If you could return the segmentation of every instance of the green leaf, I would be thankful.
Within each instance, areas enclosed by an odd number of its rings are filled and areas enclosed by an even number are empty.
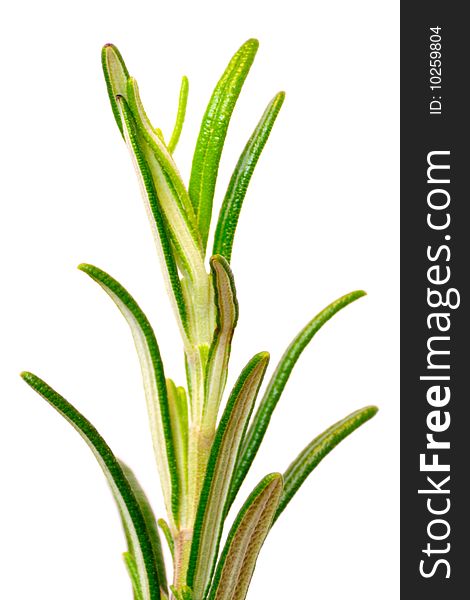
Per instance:
[[[101,286],[115,303],[129,324],[140,360],[152,439],[168,514],[173,516],[174,523],[178,524],[179,514],[179,484],[177,468],[164,370],[159,349],[154,332],[146,316],[134,299],[123,286],[108,274],[97,267],[87,264],[81,264],[78,268],[89,276]]]
[[[174,540],[167,522],[163,519],[162,518],[158,520],[158,525],[162,531],[164,535],[168,545],[172,558],[174,559],[174,550],[175,552],[174,544]]]
[[[145,185],[153,189],[157,203],[155,207],[151,207],[155,219],[163,218],[179,268],[185,276],[183,281],[186,285],[180,285],[185,305],[191,309],[185,313],[188,317],[183,336],[189,353],[193,350],[195,345],[209,345],[212,337],[210,321],[207,317],[211,307],[210,296],[210,280],[205,267],[198,232],[194,229],[193,218],[186,211],[187,204],[191,208],[189,198],[185,200],[186,191],[177,171],[173,167],[173,160],[165,147],[154,133],[145,127],[143,121],[137,122],[124,98],[120,97],[118,103],[122,114],[127,144],[135,161],[137,171],[141,173]],[[130,77],[128,88],[129,97],[134,110],[139,110],[138,92],[134,81]]]
[[[231,258],[233,242],[240,213],[247,189],[261,153],[267,141],[285,98],[285,92],[279,92],[270,102],[241,154],[233,173],[220,211],[215,234],[213,253],[222,255],[229,263]]]
[[[167,595],[168,593],[168,588],[166,572],[161,543],[157,525],[153,510],[145,493],[132,470],[121,460],[119,460],[120,465],[127,479],[140,508],[146,524],[147,529],[153,549],[156,562],[156,567],[160,583],[161,591]]]
[[[124,126],[125,138],[136,168],[146,184],[145,178],[149,178],[149,187],[152,187],[156,201],[154,207],[150,205],[152,215],[155,221],[162,219],[165,224],[165,230],[170,240],[174,255],[181,271],[193,278],[193,268],[194,256],[188,257],[191,252],[190,247],[194,246],[194,241],[187,226],[187,218],[181,199],[174,188],[173,183],[162,168],[154,152],[154,148],[150,147],[148,141],[143,135],[144,127],[141,120],[140,125],[135,120],[135,115],[126,101],[123,97],[118,97],[118,105],[121,110]],[[155,133],[155,138],[163,148],[163,144]],[[195,253],[199,253],[196,248]]]
[[[135,553],[136,563],[142,594],[144,600],[160,600],[160,583],[156,566],[156,561],[152,544],[145,519],[140,506],[125,475],[119,462],[105,441],[91,423],[65,399],[38,377],[28,372],[24,372],[20,375],[25,381],[66,419],[78,432],[89,446],[107,478],[120,512],[125,522],[127,530],[131,538],[131,545]]]
[[[168,149],[156,134],[146,115],[140,96],[137,81],[130,76],[127,83],[127,96],[132,115],[139,132],[147,144],[141,146],[151,170],[162,207],[172,228],[177,229],[176,233],[181,239],[180,243],[187,253],[195,252],[201,262],[202,257],[199,234],[197,227],[195,214],[189,196],[177,167]],[[123,110],[126,110],[126,100],[124,104]],[[182,235],[192,238],[187,240]]]
[[[322,326],[338,312],[349,304],[365,295],[365,291],[355,291],[341,297],[329,305],[318,314],[301,330],[288,347],[277,366],[275,371],[269,382],[258,409],[247,433],[237,465],[227,506],[227,512],[231,505],[257,453],[268,427],[271,417],[283,391],[290,375],[298,359],[305,348]]]
[[[249,39],[234,55],[214,90],[203,118],[193,158],[189,187],[189,194],[195,210],[204,250],[206,246],[211,218],[213,200],[220,159],[230,119],[241,89],[251,67],[259,45],[257,40]]]
[[[175,125],[168,145],[168,149],[170,153],[173,153],[178,143],[181,133],[185,117],[187,104],[189,85],[188,78],[185,76],[183,76],[180,89],[178,108]]]
[[[252,492],[240,511],[230,531],[224,548],[218,563],[210,592],[207,598],[209,600],[244,600],[248,589],[260,550],[268,533],[282,493],[283,487],[282,477],[278,472],[265,477]]]
[[[183,337],[186,341],[189,334],[188,310],[184,296],[173,250],[170,241],[167,223],[159,202],[158,196],[150,169],[145,157],[139,145],[135,121],[128,107],[127,103],[121,99],[118,105],[124,118],[125,134],[134,164],[135,170],[138,175],[144,195],[145,204],[150,220],[154,236],[160,255],[168,291],[177,315]]]
[[[188,586],[184,586],[183,585],[181,589],[178,589],[174,586],[170,586],[172,592],[176,600],[193,600],[193,596],[192,591]]]
[[[221,256],[216,255],[210,258],[216,309],[216,325],[213,342],[210,347],[206,372],[206,396],[205,417],[215,424],[218,410],[227,379],[228,366],[231,349],[231,344],[239,313],[234,279],[228,262]]]
[[[101,58],[103,71],[109,98],[114,117],[121,133],[124,138],[123,126],[119,108],[115,97],[119,95],[126,96],[127,82],[129,77],[129,73],[122,57],[118,49],[113,44],[106,44],[102,50]]]
[[[130,577],[134,594],[134,600],[144,600],[142,593],[136,562],[133,556],[130,552],[124,552],[123,557],[128,573]]]
[[[155,133],[160,140],[163,144],[165,143],[164,136],[162,131],[160,128],[156,128],[154,129]]]
[[[304,449],[291,464],[284,474],[284,491],[282,496],[275,516],[274,521],[278,518],[292,498],[308,476],[323,459],[343,440],[363,424],[372,418],[377,413],[378,408],[374,406],[368,406],[352,413],[326,430],[307,445]]]
[[[181,496],[180,519],[184,521],[181,511],[187,494],[188,474],[188,406],[186,394],[184,388],[176,386],[171,379],[167,379],[167,385],[171,423],[180,483]]]
[[[224,509],[238,450],[252,412],[256,397],[269,361],[269,353],[263,352],[254,356],[243,370],[233,389],[219,424],[211,450],[196,516],[187,576],[187,583],[192,588],[196,598],[203,598],[210,582],[217,555],[223,525]]]

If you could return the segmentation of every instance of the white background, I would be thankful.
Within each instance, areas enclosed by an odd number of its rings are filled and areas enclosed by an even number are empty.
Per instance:
[[[262,551],[248,598],[350,598],[395,600],[398,593],[398,3],[367,1],[212,2],[208,0],[164,2],[106,0],[10,2],[1,18],[2,89],[1,94],[1,353],[1,558],[0,597],[12,600],[130,600],[131,590],[121,558],[125,545],[116,510],[102,474],[81,438],[17,376],[25,368],[43,377],[91,419],[118,455],[133,466],[161,516],[162,509],[149,440],[138,364],[127,325],[104,293],[74,266],[86,260],[108,270],[130,290],[153,321],[169,375],[183,382],[181,346],[165,294],[152,239],[129,158],[111,114],[100,69],[100,47],[109,40],[118,45],[137,80],[150,117],[168,136],[173,124],[181,74],[189,75],[190,93],[187,120],[176,158],[187,181],[200,119],[211,91],[234,50],[248,37],[260,38],[260,50],[232,119],[216,192],[216,213],[235,161],[269,99],[280,89],[287,90],[286,102],[250,186],[235,242],[233,263],[241,310],[234,346],[229,385],[253,353],[269,349],[273,368],[292,337],[318,311],[339,295],[361,287],[370,295],[347,308],[326,325],[302,355],[281,399],[243,495],[268,471],[283,470],[309,440],[333,422],[365,404],[376,403],[382,408],[378,416],[348,439],[317,468],[276,525]]]

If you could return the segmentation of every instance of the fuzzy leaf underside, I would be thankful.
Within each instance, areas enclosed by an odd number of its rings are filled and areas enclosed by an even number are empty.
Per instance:
[[[132,470],[121,460],[118,461],[127,479],[140,508],[145,521],[150,540],[152,545],[156,562],[156,567],[162,593],[168,594],[168,586],[165,565],[163,555],[161,542],[156,520],[153,510],[147,497],[143,489]]]
[[[213,200],[220,159],[227,131],[233,110],[245,80],[251,67],[259,45],[257,40],[249,39],[234,55],[214,90],[203,118],[193,158],[189,187],[189,194],[194,207],[201,236],[203,248],[206,248],[211,218]]]
[[[265,477],[252,492],[238,514],[229,534],[225,545],[220,557],[207,600],[244,600],[253,574],[259,552],[270,529],[283,489],[283,480],[281,474],[275,473]]]
[[[338,444],[371,418],[377,413],[378,408],[374,406],[367,406],[352,413],[340,421],[334,424],[313,440],[304,449],[290,465],[283,476],[284,480],[284,491],[279,504],[274,520],[275,521],[280,515],[309,475],[316,467]]]
[[[151,130],[159,140],[146,114],[139,97],[135,80],[131,78],[120,53],[115,46],[108,44],[103,48],[102,55],[103,70],[113,113],[121,133],[129,148],[134,166],[138,177],[146,209],[162,264],[166,286],[184,336],[188,334],[188,312],[181,286],[175,254],[180,251],[180,261],[185,259],[177,245],[175,249],[170,238],[176,236],[170,229],[168,221],[165,217],[157,191],[153,175],[149,163],[149,153],[148,144],[139,138],[136,118],[138,118],[143,130]],[[178,178],[175,165],[169,155],[164,157],[174,177]],[[127,103],[132,100],[136,110],[134,115],[130,110]],[[143,150],[147,149],[147,157]]]
[[[114,117],[122,136],[124,137],[123,125],[118,105],[116,100],[116,96],[125,94],[129,72],[119,51],[113,44],[107,44],[103,47],[101,56],[103,72],[106,84],[109,99]]]
[[[110,486],[122,517],[126,525],[126,529],[131,539],[131,544],[136,557],[136,563],[143,600],[160,600],[160,584],[156,567],[156,559],[144,516],[137,500],[119,462],[105,441],[91,423],[64,398],[38,377],[28,371],[21,374],[23,379],[70,423],[87,443],[102,469]]]
[[[285,96],[284,92],[279,92],[268,105],[245,147],[236,165],[220,210],[214,239],[213,254],[221,254],[230,264],[234,238],[240,213],[250,180],[284,101]]]
[[[141,103],[138,99],[135,81],[133,85],[128,85],[128,96],[132,94],[132,106],[123,96],[118,97],[118,105],[121,111],[126,142],[132,157],[136,171],[145,190],[144,198],[151,223],[155,222],[158,230],[158,221],[163,221],[179,269],[193,282],[205,272],[200,246],[193,215],[187,213],[187,208],[190,202],[185,196],[185,189],[174,165],[173,160],[157,135],[146,127],[142,113],[136,113]]]
[[[269,425],[271,417],[284,389],[288,379],[296,363],[303,351],[314,336],[335,314],[356,300],[365,295],[365,291],[355,291],[341,297],[329,305],[319,313],[301,330],[288,347],[277,366],[269,382],[260,404],[245,437],[236,468],[227,504],[227,512],[234,500],[257,453]]]
[[[143,379],[153,443],[168,512],[173,516],[174,522],[178,524],[179,514],[179,483],[171,421],[164,369],[155,335],[153,330],[147,318],[134,299],[124,287],[107,273],[96,267],[88,264],[83,264],[78,267],[99,284],[115,303],[126,320],[132,333],[140,361]]]
[[[213,283],[216,312],[216,326],[212,343],[209,351],[205,382],[206,396],[205,416],[215,422],[218,410],[226,382],[233,335],[237,324],[239,313],[234,278],[228,262],[221,256],[216,255],[211,257],[210,262]]]
[[[131,76],[127,83],[127,93],[126,98],[139,132],[145,140],[154,159],[158,164],[163,174],[167,187],[171,188],[171,198],[165,201],[161,197],[161,203],[165,213],[178,230],[175,234],[181,236],[184,232],[188,237],[188,242],[183,244],[186,252],[195,252],[197,260],[202,261],[199,233],[196,222],[196,218],[190,198],[175,162],[168,149],[155,132],[147,117],[141,100],[137,81]],[[174,208],[171,203],[178,207],[178,211],[169,212]],[[160,191],[160,196],[165,195]]]
[[[182,289],[181,282],[172,245],[170,239],[167,223],[160,205],[158,196],[149,166],[138,142],[136,127],[134,119],[124,102],[120,101],[119,105],[125,126],[124,132],[135,168],[141,187],[146,209],[161,259],[166,285],[176,313],[184,339],[188,337],[189,333],[188,310]]]
[[[187,583],[193,590],[196,598],[202,598],[209,584],[215,563],[222,532],[225,503],[240,443],[245,433],[252,410],[269,361],[269,356],[265,351],[254,356],[243,370],[233,389],[217,429],[206,471],[195,522],[187,579]]]

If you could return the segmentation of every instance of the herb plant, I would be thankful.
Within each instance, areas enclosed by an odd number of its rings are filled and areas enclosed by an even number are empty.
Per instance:
[[[236,52],[216,86],[204,114],[194,154],[188,188],[184,184],[173,158],[185,116],[189,81],[183,76],[175,127],[169,141],[149,121],[140,98],[137,82],[131,77],[117,48],[108,44],[102,50],[102,64],[113,115],[130,152],[142,189],[143,197],[162,262],[163,272],[183,342],[188,387],[179,386],[166,376],[156,337],[147,317],[132,296],[112,276],[87,263],[78,267],[106,291],[128,322],[139,355],[153,443],[168,519],[156,519],[147,498],[130,468],[117,458],[100,434],[82,414],[40,378],[26,371],[21,377],[47,401],[82,435],[102,467],[117,503],[127,541],[124,560],[130,576],[135,600],[236,600],[244,600],[260,549],[269,531],[309,474],[338,443],[377,413],[372,405],[356,411],[317,436],[295,459],[284,473],[267,474],[248,496],[221,546],[224,521],[260,446],[273,413],[298,357],[320,328],[339,311],[365,294],[358,290],[341,297],[318,313],[297,335],[282,356],[254,412],[256,400],[268,366],[269,354],[262,351],[249,360],[222,407],[233,333],[239,316],[234,279],[230,266],[235,231],[250,179],[283,103],[284,92],[277,93],[269,103],[238,160],[220,209],[207,271],[206,255],[218,168],[231,115],[258,48],[258,41],[250,39]],[[173,580],[169,586],[158,528],[163,532],[173,557]]]

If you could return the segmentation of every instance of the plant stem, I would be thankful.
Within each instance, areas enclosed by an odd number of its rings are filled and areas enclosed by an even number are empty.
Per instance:
[[[197,509],[208,460],[215,433],[215,423],[204,418],[204,413],[207,400],[206,396],[208,387],[206,384],[208,351],[214,334],[215,324],[215,300],[210,276],[206,273],[204,280],[191,284],[183,279],[183,288],[188,304],[191,308],[191,341],[186,347],[187,376],[190,401],[190,423],[188,439],[188,482],[187,495],[182,501],[179,528],[175,535],[174,586],[179,589],[186,584],[186,576]]]
[[[174,561],[174,571],[173,584],[176,589],[180,589],[186,584],[186,575],[189,559],[192,538],[193,530],[189,529],[180,528],[175,538]]]

